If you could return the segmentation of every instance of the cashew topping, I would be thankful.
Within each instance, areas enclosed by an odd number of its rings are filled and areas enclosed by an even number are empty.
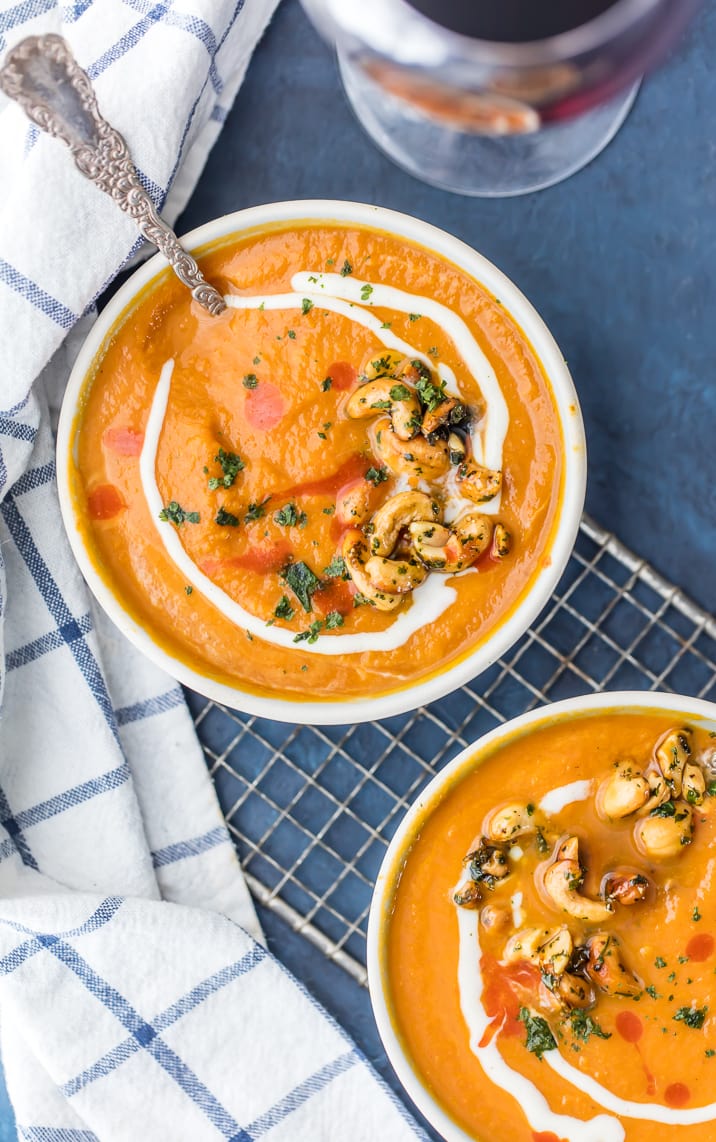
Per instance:
[[[397,560],[376,556],[372,556],[366,560],[364,567],[365,573],[373,586],[377,590],[390,593],[405,594],[411,591],[423,582],[427,574],[425,567],[415,560]]]
[[[345,406],[345,411],[350,418],[357,419],[376,415],[385,410],[389,412],[394,433],[403,441],[411,440],[421,429],[421,406],[415,392],[403,383],[390,376],[382,376],[364,384],[352,393]]]
[[[459,433],[451,432],[448,437],[448,446],[450,463],[454,465],[458,465],[462,463],[465,458],[466,452],[465,444]]]
[[[510,913],[505,909],[493,904],[488,904],[480,911],[480,921],[482,925],[486,930],[499,931],[506,927],[511,920]]]
[[[493,544],[495,555],[500,559],[504,558],[510,553],[512,546],[512,535],[500,521],[495,524]]]
[[[368,380],[386,376],[397,377],[401,368],[408,362],[406,356],[394,351],[385,349],[370,355],[364,360],[360,370],[360,375]]]
[[[690,763],[686,763],[682,775],[682,795],[690,805],[700,805],[703,801],[706,788],[706,783],[704,773],[700,766]]]
[[[673,796],[679,797],[681,793],[683,769],[691,755],[690,734],[689,730],[674,730],[669,733],[655,751],[655,757],[666,782],[670,789]]]
[[[561,1001],[569,1008],[587,1008],[593,1005],[595,997],[592,988],[581,978],[569,972],[565,972],[560,978],[556,989],[556,993]]]
[[[574,917],[590,923],[601,923],[611,915],[611,907],[606,903],[589,899],[579,892],[584,874],[579,861],[577,837],[572,836],[567,838],[559,847],[555,855],[555,860],[549,865],[544,874],[544,889],[558,909]]]
[[[467,867],[473,880],[485,883],[488,888],[493,888],[496,882],[508,876],[510,871],[507,856],[501,847],[489,843],[486,837],[481,837],[476,848],[468,853],[464,859],[464,863]]]
[[[402,595],[378,590],[371,581],[366,572],[365,565],[369,557],[368,547],[363,534],[357,529],[352,529],[345,534],[342,546],[342,554],[347,571],[361,595],[378,610],[385,611],[393,611],[402,603]]]
[[[491,814],[487,821],[485,831],[487,836],[494,841],[511,842],[519,836],[536,832],[536,825],[527,805],[519,803],[512,803]]]
[[[439,478],[448,470],[449,462],[447,442],[439,439],[431,444],[421,435],[409,441],[402,441],[393,430],[389,420],[381,420],[377,425],[375,436],[375,450],[383,463],[396,475],[403,475],[417,480],[422,478],[428,480]]]
[[[454,414],[460,421],[465,418],[464,406],[455,398],[447,397],[434,408],[425,412],[422,418],[421,430],[425,436],[430,436],[449,422],[452,423]],[[461,410],[456,414],[457,409]]]
[[[377,488],[368,481],[361,478],[348,486],[337,499],[336,506],[336,517],[341,524],[358,526],[364,523],[370,516],[376,497]]]
[[[605,899],[609,901],[617,901],[621,904],[627,906],[645,900],[649,889],[649,880],[641,874],[621,874],[613,872],[606,875],[602,883],[602,889]]]
[[[641,995],[643,988],[636,976],[626,967],[622,960],[618,941],[615,936],[604,933],[598,933],[590,938],[587,943],[588,955],[585,971],[591,981],[601,990],[608,994],[631,998]]]
[[[614,820],[623,818],[638,810],[648,801],[651,795],[651,790],[648,782],[639,769],[630,761],[619,762],[611,774],[603,781],[598,790],[596,802],[597,810],[601,816]]]
[[[489,544],[492,532],[492,522],[485,516],[476,512],[468,512],[453,523],[450,529],[420,523],[412,524],[409,528],[415,552],[419,559],[432,570],[438,570],[444,573],[456,573],[471,565],[486,549]]]
[[[457,472],[457,479],[460,490],[464,495],[476,503],[480,504],[494,498],[501,489],[502,485],[502,471],[489,469],[471,461],[461,464]]]
[[[416,521],[439,521],[441,514],[440,508],[436,500],[422,492],[415,490],[399,492],[387,500],[376,512],[371,522],[372,534],[370,543],[372,555],[388,556],[393,552],[401,530]]]
[[[478,884],[472,880],[466,880],[460,884],[453,894],[453,900],[455,904],[461,907],[473,910],[478,907],[482,899],[482,892]]]
[[[573,942],[569,929],[565,926],[549,928],[530,928],[519,931],[508,940],[503,953],[503,960],[508,963],[523,959],[535,964],[548,974],[558,976],[566,970],[572,953]]]
[[[638,850],[648,857],[657,860],[667,859],[678,856],[691,841],[693,830],[692,809],[687,802],[680,800],[674,802],[668,801],[637,822],[634,828],[634,840]]]

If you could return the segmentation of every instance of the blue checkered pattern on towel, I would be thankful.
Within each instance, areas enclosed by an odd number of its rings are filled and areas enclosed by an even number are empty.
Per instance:
[[[78,175],[66,150],[31,127],[14,105],[0,102],[0,734],[0,1022],[3,1056],[21,1138],[39,1142],[92,1142],[223,1139],[310,1142],[388,1138],[395,1142],[423,1136],[349,1041],[267,953],[179,687],[136,652],[95,608],[73,561],[59,517],[51,426],[75,352],[91,322],[91,303],[138,245],[130,222]],[[95,81],[102,109],[130,140],[145,186],[171,217],[182,207],[230,105],[275,0],[80,0],[62,5],[46,0],[0,3],[0,53],[27,34],[61,30]]]

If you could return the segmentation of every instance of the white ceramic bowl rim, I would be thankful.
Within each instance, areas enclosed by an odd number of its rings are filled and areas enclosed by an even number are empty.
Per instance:
[[[589,715],[605,710],[636,713],[655,710],[687,716],[691,720],[704,722],[716,731],[716,703],[670,693],[647,691],[609,691],[567,699],[532,710],[497,727],[468,746],[436,775],[407,811],[387,850],[377,877],[370,909],[367,936],[367,965],[370,996],[379,1032],[388,1057],[400,1081],[414,1103],[425,1117],[443,1136],[447,1142],[476,1142],[474,1136],[466,1133],[429,1092],[402,1046],[391,1018],[383,953],[384,920],[389,910],[395,888],[394,874],[399,866],[399,858],[411,840],[419,823],[437,802],[441,791],[465,778],[482,759],[529,730],[578,716]]]
[[[460,661],[412,686],[403,686],[380,696],[321,701],[259,695],[212,680],[169,654],[130,615],[96,569],[88,553],[75,514],[70,484],[70,459],[74,445],[73,428],[78,401],[87,376],[109,330],[143,287],[167,267],[159,253],[138,269],[110,301],[94,325],[77,358],[67,386],[58,427],[57,462],[59,496],[64,523],[75,557],[95,597],[119,629],[149,658],[181,682],[216,701],[260,717],[305,724],[337,724],[373,720],[399,714],[435,700],[467,683],[505,653],[530,626],[551,596],[568,561],[576,536],[584,500],[586,477],[586,446],[578,399],[562,354],[541,318],[517,287],[495,266],[469,246],[440,229],[407,215],[368,204],[318,199],[289,201],[252,207],[211,221],[186,235],[182,241],[191,251],[232,235],[279,223],[295,223],[307,220],[373,227],[413,241],[456,264],[497,296],[531,342],[550,384],[559,416],[564,443],[563,494],[548,555],[521,601],[496,629]]]

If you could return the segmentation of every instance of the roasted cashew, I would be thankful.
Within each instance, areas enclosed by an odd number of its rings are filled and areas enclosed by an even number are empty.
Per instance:
[[[359,479],[347,487],[337,499],[336,504],[336,517],[339,522],[345,525],[359,526],[369,518],[376,500],[377,490],[375,486],[365,479]]]
[[[345,406],[345,411],[350,418],[355,419],[374,416],[384,410],[389,412],[393,430],[401,440],[408,441],[421,430],[421,406],[415,392],[403,383],[390,376],[383,376],[364,384],[352,393]]]
[[[706,788],[705,776],[700,766],[692,763],[686,763],[682,775],[682,795],[689,804],[696,805],[700,805],[703,801]]]
[[[637,822],[634,828],[634,840],[637,847],[644,855],[656,860],[667,859],[678,856],[686,845],[691,843],[693,830],[692,809],[687,802],[679,800],[675,802],[668,801]]]
[[[483,927],[489,931],[499,931],[507,927],[511,920],[511,915],[506,909],[493,904],[488,904],[480,911],[480,921]]]
[[[651,798],[651,791],[648,781],[632,761],[624,761],[617,764],[614,770],[600,785],[596,798],[596,807],[600,816],[613,820],[620,819],[627,816],[641,808]]]
[[[531,962],[550,975],[559,976],[567,969],[572,952],[573,944],[571,934],[566,926],[549,928],[530,928],[519,931],[508,940],[503,952],[503,960],[508,963],[523,959]]]
[[[451,432],[448,437],[448,446],[450,463],[454,465],[458,465],[462,463],[465,458],[466,452],[466,446],[461,436],[454,432]]]
[[[679,797],[681,793],[683,769],[691,755],[690,730],[672,730],[657,748],[655,752],[656,761],[673,796]]]
[[[500,842],[512,842],[519,836],[536,832],[536,825],[531,812],[526,804],[520,803],[512,803],[502,808],[497,810],[490,815],[486,823],[485,832],[489,839]]]
[[[372,554],[380,556],[388,556],[393,552],[401,530],[416,521],[439,521],[441,514],[440,506],[435,499],[417,490],[412,490],[399,493],[389,498],[376,512],[371,522],[372,535],[370,543]]]
[[[409,441],[402,441],[392,429],[389,419],[379,422],[375,436],[375,450],[381,460],[393,474],[416,479],[434,480],[443,475],[449,467],[448,447],[446,441],[438,440],[432,444],[420,435]]]
[[[607,901],[616,901],[623,905],[628,906],[646,899],[650,885],[649,880],[641,874],[621,874],[613,872],[607,874],[602,881],[602,890],[604,897]]]
[[[366,573],[365,565],[369,557],[369,551],[363,534],[357,529],[352,529],[345,534],[342,546],[342,554],[346,569],[356,587],[364,599],[380,611],[394,611],[401,603],[403,597],[399,594],[394,594],[376,589]]]
[[[433,409],[427,409],[422,418],[421,430],[425,436],[430,436],[449,422],[456,409],[464,409],[460,401],[452,397],[447,397]],[[460,420],[465,419],[465,411],[457,415]]]
[[[498,494],[502,486],[502,473],[498,470],[493,470],[482,466],[473,461],[469,461],[460,465],[457,471],[457,480],[461,493],[478,504],[491,500]]]
[[[587,1008],[592,1006],[595,1000],[595,996],[591,987],[581,978],[569,972],[565,972],[559,979],[555,993],[568,1008]]]
[[[397,377],[404,366],[409,362],[404,355],[392,350],[383,349],[375,354],[371,354],[364,360],[360,370],[360,375],[368,380],[386,376]]]
[[[446,573],[456,573],[471,565],[488,547],[492,533],[492,523],[486,516],[475,512],[468,512],[453,523],[450,529],[420,523],[412,524],[409,529],[416,555],[428,568]]]
[[[585,967],[585,971],[590,980],[601,990],[608,994],[631,998],[641,995],[643,988],[639,980],[624,964],[622,960],[618,941],[615,936],[604,933],[598,933],[587,940],[588,959]]]
[[[375,589],[381,591],[390,593],[405,594],[411,591],[422,583],[426,577],[427,571],[421,564],[414,560],[403,560],[389,559],[377,556],[370,556],[364,565],[365,573]]]
[[[460,884],[453,894],[453,902],[458,906],[472,910],[478,907],[482,899],[482,892],[478,884],[472,880],[466,880]]]
[[[512,535],[501,522],[496,522],[494,529],[494,534],[493,545],[495,555],[500,559],[505,558],[510,552],[512,548]]]
[[[583,880],[583,871],[579,862],[578,845],[578,838],[573,836],[566,839],[558,848],[553,862],[549,865],[544,874],[544,889],[558,909],[574,917],[590,923],[601,923],[611,915],[611,908],[603,902],[595,901],[581,895],[579,891]]]
[[[486,837],[481,837],[477,848],[468,853],[464,861],[473,880],[486,883],[489,889],[494,887],[496,881],[504,879],[510,872],[507,858],[502,848],[489,843]]]

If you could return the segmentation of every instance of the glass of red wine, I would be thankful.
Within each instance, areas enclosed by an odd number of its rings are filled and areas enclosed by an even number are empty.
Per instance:
[[[335,44],[344,88],[357,116],[369,135],[394,161],[422,180],[459,193],[490,197],[509,196],[542,189],[571,175],[597,155],[611,140],[628,114],[643,74],[658,63],[684,27],[700,0],[301,0],[316,26]]]

